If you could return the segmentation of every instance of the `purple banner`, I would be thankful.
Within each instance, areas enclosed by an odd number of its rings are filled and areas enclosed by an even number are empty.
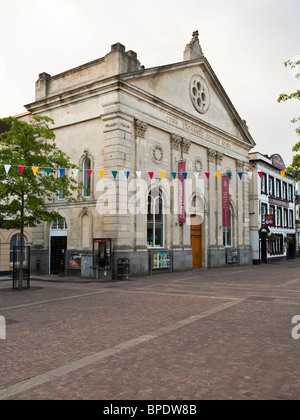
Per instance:
[[[180,224],[186,223],[186,212],[185,191],[185,178],[183,174],[186,170],[186,162],[179,162],[178,165],[178,201],[179,209],[178,220]]]
[[[223,219],[223,227],[229,227],[230,225],[230,212],[229,183],[229,179],[227,175],[223,175],[225,176],[222,176],[222,199]]]

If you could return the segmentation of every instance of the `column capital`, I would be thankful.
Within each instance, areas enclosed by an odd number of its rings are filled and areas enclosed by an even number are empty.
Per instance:
[[[145,132],[146,132],[148,128],[148,124],[139,120],[135,120],[135,126],[137,134],[137,137],[144,138],[145,138]]]
[[[240,160],[236,160],[236,168],[238,171],[242,171],[244,166],[244,162]]]
[[[214,163],[215,163],[216,156],[217,152],[214,150],[209,148],[208,150],[207,148],[207,157],[209,162]]]
[[[182,152],[188,154],[189,152],[189,150],[191,146],[191,141],[184,138],[182,138],[181,143]]]
[[[224,156],[224,154],[219,152],[216,152],[216,156],[217,164],[220,165],[222,164]]]
[[[180,146],[182,139],[181,137],[175,134],[171,134],[170,137],[171,149],[175,150],[180,151]]]

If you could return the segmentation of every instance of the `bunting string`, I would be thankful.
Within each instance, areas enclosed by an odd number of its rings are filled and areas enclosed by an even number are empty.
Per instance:
[[[44,170],[47,176],[58,171],[59,177],[63,177],[66,173],[66,169],[64,168],[38,167],[36,166],[28,166],[4,164],[0,164],[3,166],[6,173],[8,176],[12,167],[17,167],[19,171],[20,175],[25,175],[24,170],[30,168],[35,177],[39,171]],[[222,173],[220,172],[216,172],[213,174],[209,172],[204,172],[204,175],[200,172],[173,172],[159,171],[158,173],[163,181],[167,175],[171,175],[174,180],[180,175],[186,180],[189,175],[194,176],[195,179],[199,179],[200,176],[205,177],[209,182],[211,175],[215,175],[219,181],[223,175],[227,175],[229,180],[231,180],[233,173],[231,172]],[[99,170],[99,174],[101,179],[111,174],[116,181],[118,174],[123,174],[127,180],[134,175],[139,179],[141,179],[142,175],[145,174],[152,180],[157,172],[151,171],[131,171],[127,170],[121,171],[113,170],[109,171],[105,170]],[[74,178],[76,178],[79,172],[85,172],[89,180],[94,170],[89,169],[83,170],[77,168],[71,169],[71,171]],[[250,181],[252,180],[253,175],[253,171],[246,172],[238,171],[236,173],[239,179],[242,180],[244,174],[247,174]],[[279,172],[284,180],[285,174],[286,176],[286,171]],[[260,171],[257,173],[260,179],[261,179],[264,173]]]

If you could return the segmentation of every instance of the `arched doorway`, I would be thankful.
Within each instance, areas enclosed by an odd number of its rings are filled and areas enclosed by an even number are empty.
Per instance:
[[[191,215],[191,224],[190,228],[191,240],[191,245],[193,252],[193,269],[197,269],[202,267],[202,218],[199,216],[195,215]]]
[[[50,229],[50,274],[59,274],[65,271],[65,260],[67,248],[67,225],[64,220],[56,221],[52,222]]]

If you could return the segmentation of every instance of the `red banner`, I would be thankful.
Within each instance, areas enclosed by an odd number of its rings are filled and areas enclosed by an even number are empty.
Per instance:
[[[222,176],[222,199],[223,219],[223,227],[229,227],[230,225],[230,206],[229,187],[229,179],[227,175],[223,175],[225,176]]]
[[[185,173],[186,169],[186,162],[179,162],[178,165],[178,201],[179,209],[178,220],[180,224],[186,223],[186,211],[185,192],[185,179],[183,173]]]

